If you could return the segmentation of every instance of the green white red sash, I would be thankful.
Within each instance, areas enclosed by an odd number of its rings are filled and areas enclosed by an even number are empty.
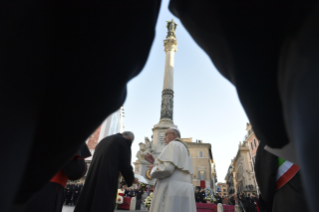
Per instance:
[[[299,170],[299,166],[296,165],[291,162],[279,157],[278,158],[278,168],[276,180],[276,189],[278,189],[280,188],[288,182]]]

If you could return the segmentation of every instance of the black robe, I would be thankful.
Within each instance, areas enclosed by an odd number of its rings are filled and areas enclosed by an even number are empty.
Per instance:
[[[63,204],[65,200],[64,191],[64,186],[66,185],[61,185],[61,178],[56,180],[52,180],[48,183],[39,191],[32,196],[26,204],[19,206],[14,206],[11,210],[11,212],[62,212]],[[70,179],[71,180],[75,180],[80,178],[86,173],[87,167],[84,158],[88,157],[91,155],[88,149],[86,144],[84,144],[81,149],[74,157],[74,158],[65,165],[61,171],[63,173],[57,173],[64,176],[63,179],[66,180]],[[69,186],[69,190],[68,195],[72,195],[75,190],[75,186]]]
[[[263,142],[260,142],[257,151],[255,167],[256,178],[261,194],[261,204],[265,212],[273,211],[271,212],[282,212],[301,211],[306,212],[310,211],[307,206],[305,193],[302,184],[299,171],[293,178],[280,188],[276,191],[276,176],[278,169],[278,157],[270,153],[264,149],[265,145]]]
[[[96,147],[83,189],[76,205],[75,212],[113,212],[115,208],[115,204],[118,186],[119,173],[121,173],[129,187],[134,183],[134,176],[133,169],[131,165],[131,141],[125,138],[120,134],[116,134],[102,139]]]

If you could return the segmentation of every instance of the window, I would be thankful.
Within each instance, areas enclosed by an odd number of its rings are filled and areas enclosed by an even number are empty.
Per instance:
[[[199,151],[199,157],[203,157],[203,151]]]
[[[223,194],[226,195],[226,193]]]
[[[256,156],[254,156],[253,158],[252,156],[253,164],[255,164]]]
[[[257,147],[256,143],[256,139],[254,137],[254,143],[255,147]]]
[[[223,189],[223,192],[226,192],[226,189]]]
[[[199,180],[205,180],[205,171],[199,171]]]
[[[253,143],[251,141],[251,147],[253,150],[254,146],[253,148]]]

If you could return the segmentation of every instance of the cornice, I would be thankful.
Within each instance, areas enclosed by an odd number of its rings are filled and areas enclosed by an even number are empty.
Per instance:
[[[207,147],[211,148],[211,144],[209,143],[197,143],[189,142],[185,142],[187,146],[194,147],[203,147],[207,146]]]

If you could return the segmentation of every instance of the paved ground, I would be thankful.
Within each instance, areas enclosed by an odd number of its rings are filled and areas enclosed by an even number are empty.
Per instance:
[[[74,206],[64,206],[62,212],[73,212],[74,208]],[[114,212],[122,212],[127,211],[129,210],[118,210],[116,211]],[[141,211],[129,211],[131,212],[143,212]]]
[[[62,212],[73,212],[74,208],[74,206],[63,206],[63,208]]]

